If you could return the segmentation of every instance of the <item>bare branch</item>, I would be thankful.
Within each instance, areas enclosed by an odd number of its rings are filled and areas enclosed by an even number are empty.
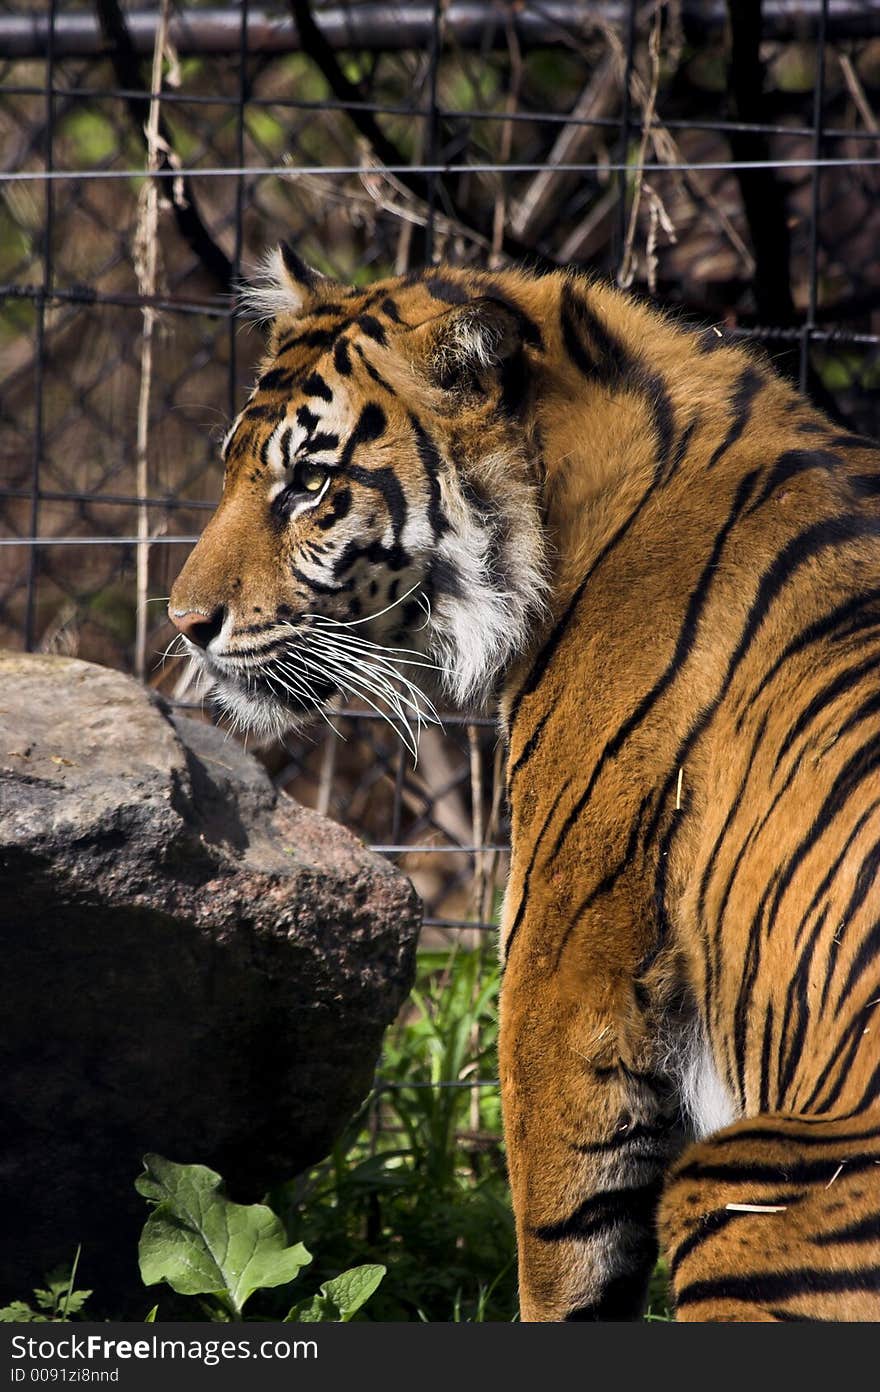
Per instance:
[[[175,180],[176,195],[173,201],[174,213],[179,231],[206,270],[224,293],[233,293],[233,264],[210,234],[199,212],[192,189],[186,179]],[[126,22],[117,0],[96,0],[96,7],[102,30],[110,46],[109,56],[118,85],[132,92],[143,89],[143,82],[139,60],[127,28]],[[139,134],[143,137],[150,115],[149,99],[131,95],[126,98],[126,107]],[[174,169],[169,130],[159,119],[157,136],[162,148],[158,169]]]

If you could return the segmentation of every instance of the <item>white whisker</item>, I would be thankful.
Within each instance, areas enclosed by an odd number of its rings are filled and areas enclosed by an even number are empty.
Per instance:
[[[398,670],[395,664],[379,654],[345,653],[346,642],[337,645],[326,641],[321,644],[323,651],[340,660],[348,662],[354,659],[367,668],[373,678],[393,687],[393,683],[397,683],[404,689],[396,692],[397,698],[412,709],[419,718],[429,717],[433,721],[439,723],[439,718],[429,698],[403,673]],[[309,638],[316,639],[319,635],[312,633]],[[358,673],[363,669],[359,665]]]
[[[389,704],[393,704],[390,698],[395,695],[392,688],[390,694],[380,690],[365,679],[360,672],[356,678],[345,668],[332,663],[332,659],[322,667],[316,663],[310,664],[327,679],[332,679],[334,684],[346,695],[351,694],[363,700],[398,733],[412,753],[417,758],[417,747],[409,724],[396,705],[394,706],[401,718],[401,723],[409,735],[408,739],[398,730],[384,710],[372,700],[368,692],[372,692],[380,700],[384,700]]]
[[[370,614],[354,620],[341,620],[310,613],[303,616],[306,620],[315,620],[337,627],[352,628],[372,621],[383,616],[401,604],[420,587],[421,582],[417,582],[410,589],[382,609]]]

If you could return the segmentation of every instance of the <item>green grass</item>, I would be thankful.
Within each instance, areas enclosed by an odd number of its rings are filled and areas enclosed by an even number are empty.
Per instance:
[[[270,1202],[316,1256],[316,1275],[353,1263],[380,1261],[388,1267],[384,1283],[370,1303],[367,1317],[374,1320],[482,1321],[514,1319],[516,1310],[513,1225],[501,1141],[500,1107],[497,1087],[454,1086],[496,1076],[498,968],[493,949],[480,952],[420,953],[417,984],[403,1018],[388,1033],[379,1072],[381,1082],[330,1157],[313,1171],[272,1194]]]

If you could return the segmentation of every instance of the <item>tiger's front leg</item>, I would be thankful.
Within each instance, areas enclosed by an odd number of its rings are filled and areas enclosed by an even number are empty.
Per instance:
[[[656,1257],[655,1214],[666,1166],[680,1147],[678,1120],[666,1080],[648,1067],[652,1050],[630,978],[594,973],[564,956],[557,966],[540,929],[523,924],[508,962],[501,997],[500,1069],[507,1150],[517,1231],[521,1318],[526,1321],[634,1320],[644,1311],[648,1283]]]

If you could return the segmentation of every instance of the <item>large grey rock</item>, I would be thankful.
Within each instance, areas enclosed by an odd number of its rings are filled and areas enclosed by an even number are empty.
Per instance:
[[[251,1199],[324,1155],[369,1087],[383,1034],[411,986],[419,913],[410,883],[343,829],[279,795],[252,756],[211,726],[176,716],[124,675],[71,659],[4,653],[0,658],[0,910],[3,995],[0,1047],[0,1290],[22,1296],[32,1280],[83,1244],[83,1279],[87,1285],[136,1287],[136,1237],[147,1210],[132,1188],[145,1150],[220,1169],[237,1197]]]

